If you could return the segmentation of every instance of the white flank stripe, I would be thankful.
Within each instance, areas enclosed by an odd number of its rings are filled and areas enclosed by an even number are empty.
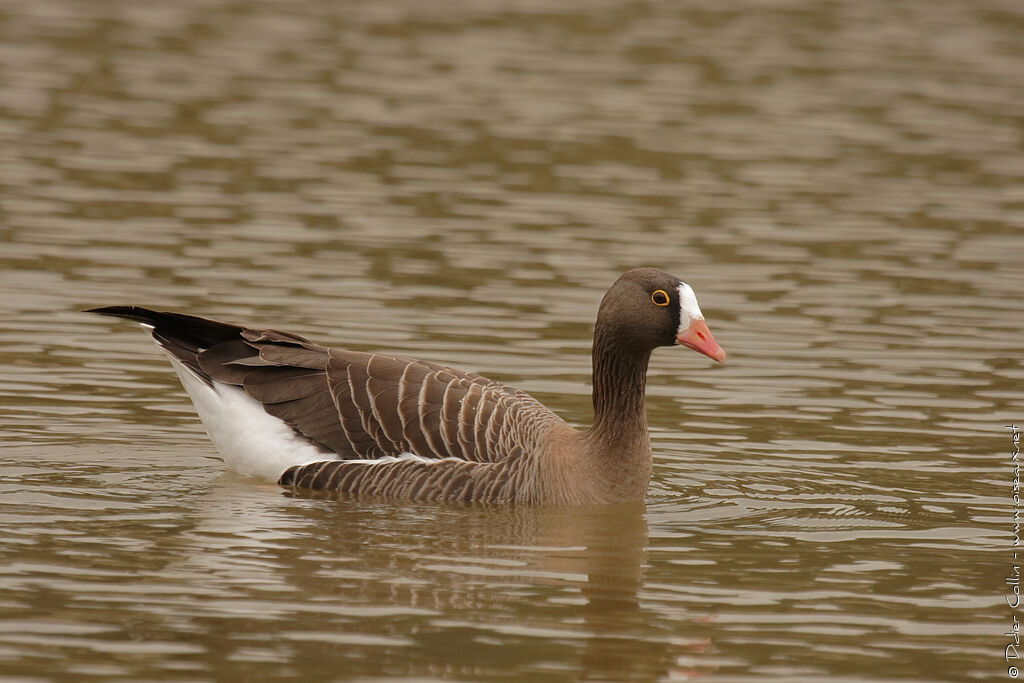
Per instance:
[[[215,382],[213,389],[181,363],[172,357],[171,362],[193,402],[201,420],[228,467],[240,473],[275,482],[288,467],[322,461],[339,459],[336,454],[323,452],[299,436],[282,420],[267,413],[259,402],[251,398],[241,388]]]
[[[419,463],[425,465],[432,465],[444,462],[465,462],[459,459],[451,457],[441,458],[428,458],[412,453],[405,452],[395,456],[383,456],[379,458],[371,459],[353,459],[345,461],[354,464],[376,465],[393,463],[403,461],[410,461]]]

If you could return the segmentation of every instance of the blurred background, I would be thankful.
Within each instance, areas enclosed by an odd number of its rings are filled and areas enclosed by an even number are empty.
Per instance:
[[[431,2],[12,0],[0,4],[0,476],[1,671],[31,679],[417,678],[780,681],[984,680],[1007,672],[1005,578],[1012,569],[1011,432],[1003,425],[1024,422],[1024,274],[1024,5],[1008,0],[649,2]],[[225,473],[168,364],[137,327],[80,314],[83,307],[130,302],[304,334],[320,342],[401,353],[473,370],[528,390],[576,425],[589,421],[589,342],[597,302],[623,269],[655,264],[689,281],[729,362],[720,367],[680,349],[658,351],[651,366],[648,406],[656,466],[647,506],[586,511],[472,510],[287,498],[277,489]]]

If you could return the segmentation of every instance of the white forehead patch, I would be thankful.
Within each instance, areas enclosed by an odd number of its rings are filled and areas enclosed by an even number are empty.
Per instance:
[[[695,294],[692,289],[688,284],[681,282],[678,287],[680,307],[680,321],[677,335],[681,335],[687,331],[690,325],[691,319],[703,320],[704,318],[700,310]]]

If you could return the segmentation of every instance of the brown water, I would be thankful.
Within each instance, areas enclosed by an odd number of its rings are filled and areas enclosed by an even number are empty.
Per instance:
[[[470,680],[961,681],[1008,679],[1012,518],[1011,422],[1024,423],[1024,275],[1024,5],[1016,1],[704,2],[453,3],[30,0],[0,4],[0,405],[0,676],[26,680],[461,679]],[[303,499],[223,471],[164,358],[136,327],[80,314],[82,307],[131,301],[298,332],[323,342],[394,351],[465,367],[529,390],[576,424],[589,420],[589,331],[598,300],[619,271],[658,264],[690,281],[730,362],[722,368],[679,348],[655,354],[648,393],[656,467],[647,505],[568,510],[476,509]]]

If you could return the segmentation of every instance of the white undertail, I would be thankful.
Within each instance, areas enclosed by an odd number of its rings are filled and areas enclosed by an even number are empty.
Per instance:
[[[171,357],[171,362],[193,402],[203,424],[228,467],[242,474],[256,477],[275,483],[288,467],[339,458],[336,454],[324,452],[296,434],[293,429],[282,420],[267,413],[259,402],[251,398],[241,388],[214,381],[212,387],[197,376],[179,361]]]

